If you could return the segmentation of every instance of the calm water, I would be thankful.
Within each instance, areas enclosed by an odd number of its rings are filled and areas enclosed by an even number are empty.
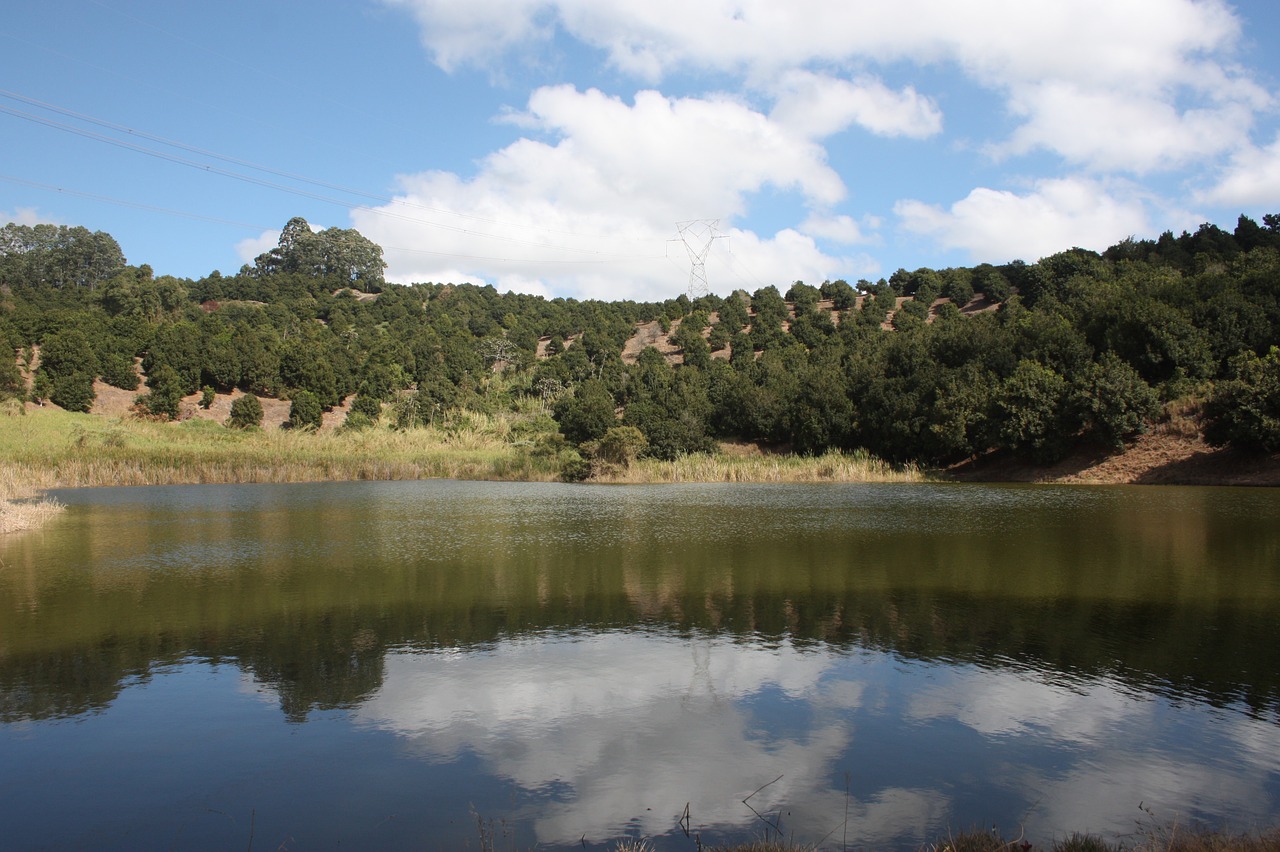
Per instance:
[[[660,849],[694,849],[683,828],[715,843],[760,836],[767,819],[800,842],[913,848],[954,828],[1025,825],[1037,844],[1076,830],[1125,836],[1154,819],[1240,830],[1280,823],[1280,495],[1275,490],[968,486],[717,486],[605,487],[437,482],[84,490],[60,494],[71,509],[45,532],[0,540],[0,828],[6,848],[477,849],[488,832],[498,848],[605,848],[622,835],[653,837]]]

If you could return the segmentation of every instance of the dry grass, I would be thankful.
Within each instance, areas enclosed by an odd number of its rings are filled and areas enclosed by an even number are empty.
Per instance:
[[[64,510],[63,505],[53,498],[40,498],[34,489],[11,480],[5,472],[0,472],[0,535],[38,528]]]
[[[628,468],[609,471],[595,477],[596,482],[625,483],[734,482],[749,483],[866,482],[921,482],[926,478],[915,466],[896,467],[863,453],[830,452],[818,457],[804,457],[788,455],[716,455],[698,454],[682,457],[673,461],[639,460]]]

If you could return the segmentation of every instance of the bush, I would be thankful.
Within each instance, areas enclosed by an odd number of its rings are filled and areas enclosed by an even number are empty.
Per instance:
[[[561,468],[561,480],[565,482],[581,482],[589,478],[592,472],[592,464],[576,454],[566,459]]]
[[[1265,358],[1259,358],[1250,351],[1234,359],[1231,366],[1236,377],[1218,384],[1204,408],[1206,421],[1205,436],[1208,442],[1217,446],[1226,445],[1255,452],[1280,453],[1280,349],[1273,347]]]
[[[339,431],[344,432],[349,432],[362,431],[371,428],[375,425],[373,420],[363,413],[352,409],[348,414],[340,428]]]
[[[318,429],[322,422],[322,409],[319,401],[315,394],[306,390],[299,389],[293,392],[289,416],[288,427],[292,429]]]
[[[264,412],[260,401],[254,394],[246,394],[232,401],[230,417],[227,422],[228,427],[244,429],[260,428]]]
[[[174,369],[166,364],[161,364],[152,371],[147,382],[150,392],[145,396],[140,401],[152,415],[163,417],[171,420],[178,418],[180,402],[184,394],[179,375]]]
[[[136,390],[140,383],[132,358],[116,352],[110,352],[102,356],[100,362],[102,380],[109,385],[123,390],[130,391]]]
[[[382,401],[375,396],[363,393],[359,393],[352,403],[351,414],[359,413],[372,423],[377,421],[380,417],[382,412]],[[350,420],[350,414],[347,419]]]
[[[597,458],[606,463],[627,467],[648,447],[648,442],[644,434],[637,428],[630,426],[616,426],[608,429],[598,443],[595,454]]]

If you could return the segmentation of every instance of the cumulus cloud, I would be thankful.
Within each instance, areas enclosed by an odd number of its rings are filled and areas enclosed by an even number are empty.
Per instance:
[[[1251,106],[1237,102],[1205,108],[1179,110],[1173,103],[1156,96],[1111,89],[1086,89],[1069,82],[1054,81],[1021,87],[1011,101],[1011,110],[1028,118],[1007,141],[992,148],[998,155],[1027,153],[1038,148],[1055,151],[1068,160],[1104,171],[1126,170],[1138,173],[1173,168],[1230,151],[1246,137],[1254,118]]]
[[[775,88],[776,101],[771,116],[778,123],[816,138],[824,137],[856,124],[880,136],[922,138],[935,135],[942,130],[942,113],[931,99],[921,95],[910,85],[896,92],[876,78],[864,76],[852,81],[796,69],[784,74]]]
[[[954,64],[975,82],[1007,97],[1010,111],[1026,123],[1002,149],[1009,153],[1041,148],[1099,167],[1149,171],[1229,148],[1249,126],[1252,113],[1272,102],[1271,96],[1234,66],[1230,57],[1240,37],[1240,22],[1221,0],[1140,0],[1128,3],[1094,0],[1065,4],[1051,0],[999,0],[960,4],[945,0],[900,0],[852,4],[838,0],[811,0],[788,4],[729,4],[711,0],[655,0],[644,5],[618,0],[477,0],[461,15],[441,0],[387,0],[416,14],[429,50],[445,68],[459,61],[491,64],[517,44],[546,39],[554,28],[604,52],[617,69],[655,82],[682,70],[701,69],[740,74],[747,79],[774,81],[779,113],[822,133],[852,121],[880,135],[930,136],[940,129],[941,116],[932,99],[909,86],[895,92],[866,74],[848,80],[804,70],[820,64]]]
[[[802,134],[745,105],[728,98],[670,98],[653,91],[640,91],[631,104],[597,91],[556,85],[533,92],[526,111],[507,119],[532,132],[485,158],[472,179],[440,171],[403,176],[395,204],[352,212],[357,228],[384,247],[393,280],[484,279],[504,289],[540,290],[554,280],[557,293],[604,298],[667,298],[687,287],[688,260],[682,245],[673,242],[676,222],[707,215],[729,217],[747,212],[749,195],[767,187],[795,193],[814,209],[826,209],[846,196],[843,181],[826,162],[824,149]],[[847,260],[826,255],[811,237],[786,228],[770,237],[737,230],[731,240],[733,266],[716,271],[708,260],[708,276],[715,290],[726,292],[757,278],[773,283],[808,274],[820,278],[841,274]],[[531,138],[541,133],[553,137],[553,143]]]
[[[750,645],[709,638],[599,634],[556,641],[512,639],[480,654],[392,654],[387,658],[384,686],[357,711],[358,723],[398,733],[426,758],[451,759],[464,751],[478,755],[492,771],[530,791],[565,784],[574,792],[572,800],[547,803],[535,825],[540,842],[571,845],[584,834],[597,840],[612,835],[619,820],[628,818],[647,836],[667,832],[686,801],[703,825],[740,825],[752,819],[739,800],[780,772],[785,778],[762,793],[756,804],[765,809],[783,801],[836,814],[844,806],[841,796],[827,785],[831,763],[849,744],[849,730],[833,720],[816,720],[802,738],[756,731],[741,704],[764,689],[776,689],[791,698],[823,703],[822,677],[835,660],[831,653]],[[936,812],[935,796],[891,789],[859,809],[893,828],[915,804]],[[834,698],[843,704],[858,697],[845,688]]]
[[[40,212],[34,207],[17,207],[12,211],[0,211],[0,223],[10,223],[25,226],[33,226],[39,224],[64,224],[59,220]]]
[[[269,229],[254,237],[246,238],[237,242],[234,247],[237,257],[244,263],[252,263],[260,255],[278,246],[282,231],[278,229]]]
[[[1151,231],[1146,205],[1135,191],[1114,192],[1103,183],[1086,177],[1038,180],[1032,190],[1023,194],[980,187],[947,208],[914,200],[903,200],[894,206],[906,231],[933,238],[946,248],[966,250],[975,260],[994,262],[1022,259],[1030,262],[1073,246],[1102,250],[1128,235]]]
[[[1037,257],[1074,245],[1102,248],[1125,236],[1173,227],[1177,204],[1120,181],[1224,169],[1220,182],[1197,199],[1224,204],[1268,204],[1280,197],[1280,141],[1263,149],[1250,142],[1259,115],[1275,106],[1275,98],[1235,61],[1243,23],[1225,0],[1085,0],[1067,5],[1055,0],[901,0],[726,3],[719,0],[475,0],[463,9],[443,0],[384,0],[415,17],[426,49],[441,68],[494,67],[527,51],[554,51],[568,39],[600,53],[618,74],[656,85],[693,71],[733,92],[680,99],[646,89],[629,102],[595,89],[557,85],[534,90],[526,109],[507,118],[530,134],[485,158],[474,178],[430,173],[404,178],[400,201],[452,209],[477,219],[414,228],[405,209],[356,218],[386,245],[417,249],[418,255],[387,249],[395,280],[456,274],[523,289],[619,298],[669,294],[683,283],[681,246],[663,250],[675,221],[710,215],[746,221],[762,188],[798,195],[805,213],[768,234],[742,233],[731,260],[752,261],[762,282],[846,276],[880,268],[868,255],[836,256],[831,246],[876,243],[869,214],[851,214],[849,197],[866,197],[854,176],[878,166],[840,151],[845,177],[831,167],[827,145],[846,144],[849,132],[906,141],[900,148],[977,152],[1007,172],[974,180],[970,194],[949,207],[908,199],[895,206],[907,232],[930,238],[937,249],[966,249],[976,261]],[[1048,155],[1082,177],[1031,180]],[[977,138],[945,139],[950,124],[979,129]],[[750,285],[752,270],[744,269],[714,290]],[[978,101],[972,92],[981,91],[987,120],[960,112]]]
[[[1202,200],[1226,206],[1253,207],[1280,207],[1280,133],[1269,146],[1261,148],[1250,146],[1240,151],[1234,156],[1217,184],[1201,195]]]

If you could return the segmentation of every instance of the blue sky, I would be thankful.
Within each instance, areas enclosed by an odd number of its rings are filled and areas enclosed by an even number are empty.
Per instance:
[[[81,225],[115,235],[129,260],[181,277],[233,272],[274,242],[287,219],[301,215],[315,226],[355,227],[384,247],[392,281],[489,282],[501,289],[571,297],[664,299],[686,291],[690,260],[675,231],[678,220],[719,219],[705,271],[712,291],[886,276],[895,270],[1036,258],[1075,245],[1100,250],[1127,236],[1152,237],[1211,221],[1230,230],[1241,212],[1257,218],[1280,207],[1280,10],[1266,0],[1230,4],[1208,0],[718,0],[227,0],[202,4],[133,0],[50,0],[14,5],[0,21],[0,221]]]

